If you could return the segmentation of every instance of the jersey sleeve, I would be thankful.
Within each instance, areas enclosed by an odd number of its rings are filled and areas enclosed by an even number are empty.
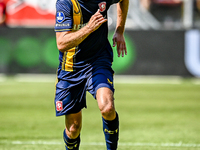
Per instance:
[[[58,0],[56,3],[56,18],[55,31],[56,32],[71,31],[73,27],[73,7],[71,3],[67,0]]]

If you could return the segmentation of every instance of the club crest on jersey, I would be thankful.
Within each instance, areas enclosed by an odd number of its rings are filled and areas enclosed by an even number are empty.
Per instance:
[[[62,101],[57,101],[56,104],[56,110],[58,111],[62,111],[63,109],[63,105]]]
[[[106,2],[102,2],[98,4],[100,12],[104,12],[106,9]]]
[[[65,19],[65,16],[63,12],[57,12],[57,17],[56,15],[57,21],[58,23],[62,23]]]

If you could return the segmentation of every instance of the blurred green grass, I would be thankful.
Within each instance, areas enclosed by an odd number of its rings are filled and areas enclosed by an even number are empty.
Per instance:
[[[179,84],[123,84],[115,83],[115,102],[116,108],[120,116],[120,131],[119,150],[127,150],[172,149],[200,149],[200,84],[194,84],[188,80],[184,80]],[[40,83],[28,82],[17,82],[11,79],[0,83],[0,150],[47,150],[65,149],[62,143],[62,134],[64,127],[64,117],[55,117],[54,102],[54,97],[55,87],[53,82]],[[104,143],[104,138],[102,130],[101,116],[96,102],[91,95],[87,94],[87,104],[88,108],[83,110],[83,126],[81,135],[82,144],[80,150],[86,150],[90,149],[95,150],[106,150],[105,146],[98,143]],[[28,144],[27,141],[38,141],[57,142],[57,144]],[[162,143],[183,143],[183,146],[162,146]],[[184,144],[197,144],[194,146],[184,146]],[[24,144],[17,144],[12,142],[15,141],[19,141]],[[151,146],[151,143],[157,143],[157,146]],[[98,144],[94,145],[91,145],[93,142]],[[141,145],[137,145],[136,143],[141,143]]]

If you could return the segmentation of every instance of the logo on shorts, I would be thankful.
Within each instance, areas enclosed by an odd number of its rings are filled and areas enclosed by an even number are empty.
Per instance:
[[[56,104],[56,110],[58,111],[62,111],[63,109],[63,105],[62,101],[57,101]]]
[[[107,78],[108,84],[109,82],[112,86],[113,82],[112,82]]]
[[[104,12],[106,9],[106,2],[102,2],[98,4],[100,12]]]
[[[58,23],[62,23],[65,19],[65,16],[63,12],[57,12],[57,17],[56,15],[57,21]]]

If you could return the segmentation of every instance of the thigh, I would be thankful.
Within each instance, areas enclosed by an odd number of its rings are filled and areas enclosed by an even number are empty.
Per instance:
[[[107,120],[111,120],[110,121],[115,119],[116,116],[114,102],[113,93],[109,88],[103,87],[101,89],[100,87],[97,91],[97,95],[96,96],[98,104],[98,106],[101,112],[103,118]]]
[[[114,93],[114,88],[113,77],[113,73],[114,73],[112,69],[111,68],[109,69],[97,69],[92,71],[91,75],[88,79],[88,83],[87,90],[92,94],[95,99],[96,99],[96,97],[98,89],[102,88],[106,88],[112,93]]]
[[[55,103],[56,115],[56,116],[67,115],[76,113],[80,112],[82,108],[86,107],[86,90],[85,86],[86,82],[86,79],[82,79],[76,78],[78,79],[73,78],[73,80],[62,80],[60,79],[56,85]]]
[[[96,97],[98,104],[100,110],[102,110],[106,108],[106,107],[108,108],[112,108],[110,109],[114,108],[114,99],[112,90],[106,87],[102,87],[101,89],[100,87],[97,91]]]

